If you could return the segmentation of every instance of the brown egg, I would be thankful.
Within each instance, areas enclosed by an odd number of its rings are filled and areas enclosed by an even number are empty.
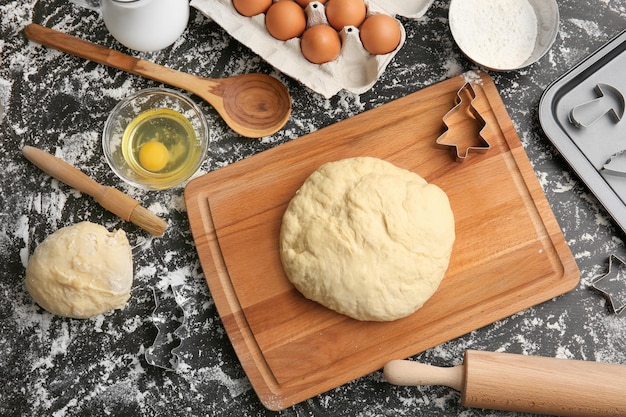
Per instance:
[[[389,53],[396,49],[401,40],[401,30],[399,22],[389,15],[383,14],[373,14],[366,19],[360,28],[360,39],[365,49],[372,54],[376,54],[380,55]]]
[[[306,16],[303,8],[293,1],[289,0],[284,0],[273,3],[266,12],[265,20],[265,24],[268,31],[274,38],[281,40],[286,40],[300,36],[304,31],[306,27]]]
[[[332,61],[339,55],[341,48],[341,41],[338,33],[335,29],[328,25],[322,24],[311,26],[303,33],[300,44],[302,53],[306,59],[315,64],[320,64]]]
[[[314,1],[318,1],[323,4],[327,3],[326,2],[326,0],[295,0],[300,6],[304,8],[310,3]]]
[[[367,11],[366,5],[363,0],[328,0],[328,1],[325,7],[326,14],[329,24],[339,31],[345,26],[351,25],[357,27],[361,25],[365,19]]]
[[[263,13],[265,13],[272,3],[272,0],[233,0],[233,6],[237,11],[239,13],[244,16],[251,17]]]

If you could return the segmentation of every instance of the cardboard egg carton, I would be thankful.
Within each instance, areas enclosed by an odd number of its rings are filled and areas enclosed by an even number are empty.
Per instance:
[[[283,41],[273,38],[266,29],[263,14],[252,17],[246,17],[239,14],[232,5],[232,0],[192,0],[190,5],[220,25],[234,38],[248,47],[281,72],[292,77],[328,99],[343,89],[359,95],[368,90],[374,85],[405,41],[406,37],[405,29],[400,22],[401,38],[399,46],[387,55],[372,55],[363,48],[360,40],[358,27],[345,26],[340,33],[342,41],[342,47],[339,57],[333,61],[323,64],[312,64],[301,54],[299,38]],[[377,1],[365,0],[368,9],[367,14],[382,13],[416,19],[424,15],[434,0],[381,0]],[[323,3],[314,2],[309,4],[305,10],[307,17],[308,26],[321,23],[327,23]]]

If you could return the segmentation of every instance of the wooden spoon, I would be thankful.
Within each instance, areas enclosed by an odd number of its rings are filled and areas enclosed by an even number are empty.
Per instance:
[[[243,136],[254,138],[270,135],[281,129],[287,121],[291,112],[291,98],[285,86],[276,79],[268,75],[260,74],[247,74],[221,79],[210,79],[181,72],[144,60],[133,57],[83,40],[67,34],[35,24],[28,24],[24,30],[25,37],[33,41],[85,59],[157,81],[186,90],[200,97],[211,104],[232,129]]]

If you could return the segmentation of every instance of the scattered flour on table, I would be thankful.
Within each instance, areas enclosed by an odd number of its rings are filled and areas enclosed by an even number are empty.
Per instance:
[[[2,122],[9,100],[10,92],[12,85],[8,80],[2,79],[0,77],[0,123]],[[1,44],[0,45],[0,51],[1,49]]]
[[[460,74],[464,71],[462,67],[457,60],[456,57],[450,57],[443,63],[443,67],[445,71],[445,78],[451,78]]]
[[[537,18],[533,8],[527,0],[463,0],[450,3],[450,26],[455,39],[459,47],[470,57],[475,61],[490,68],[503,69],[513,69],[522,65],[532,55],[537,35]]]
[[[606,35],[605,35],[603,31],[600,27],[597,22],[590,20],[572,19],[567,20],[587,33],[586,34],[593,38],[604,39]]]
[[[19,217],[16,226],[15,224],[14,236],[22,239],[24,243],[24,247],[20,248],[20,258],[23,266],[26,267],[28,263],[29,255],[29,218],[25,215]]]

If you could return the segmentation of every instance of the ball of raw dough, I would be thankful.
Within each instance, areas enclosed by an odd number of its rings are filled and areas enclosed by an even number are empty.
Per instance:
[[[304,296],[338,312],[359,320],[376,321],[390,321],[410,315],[422,306],[437,289],[447,269],[455,238],[454,217],[446,194],[439,187],[428,183],[420,176],[377,158],[361,157],[346,159],[322,165],[307,179],[290,202],[282,220],[280,236],[280,254],[286,276]]]
[[[89,222],[83,222],[59,229],[38,245],[28,263],[25,282],[28,291],[36,303],[51,313],[72,318],[89,318],[111,310],[124,307],[129,298],[133,279],[133,267],[131,247],[123,230],[110,232],[102,226]]]

